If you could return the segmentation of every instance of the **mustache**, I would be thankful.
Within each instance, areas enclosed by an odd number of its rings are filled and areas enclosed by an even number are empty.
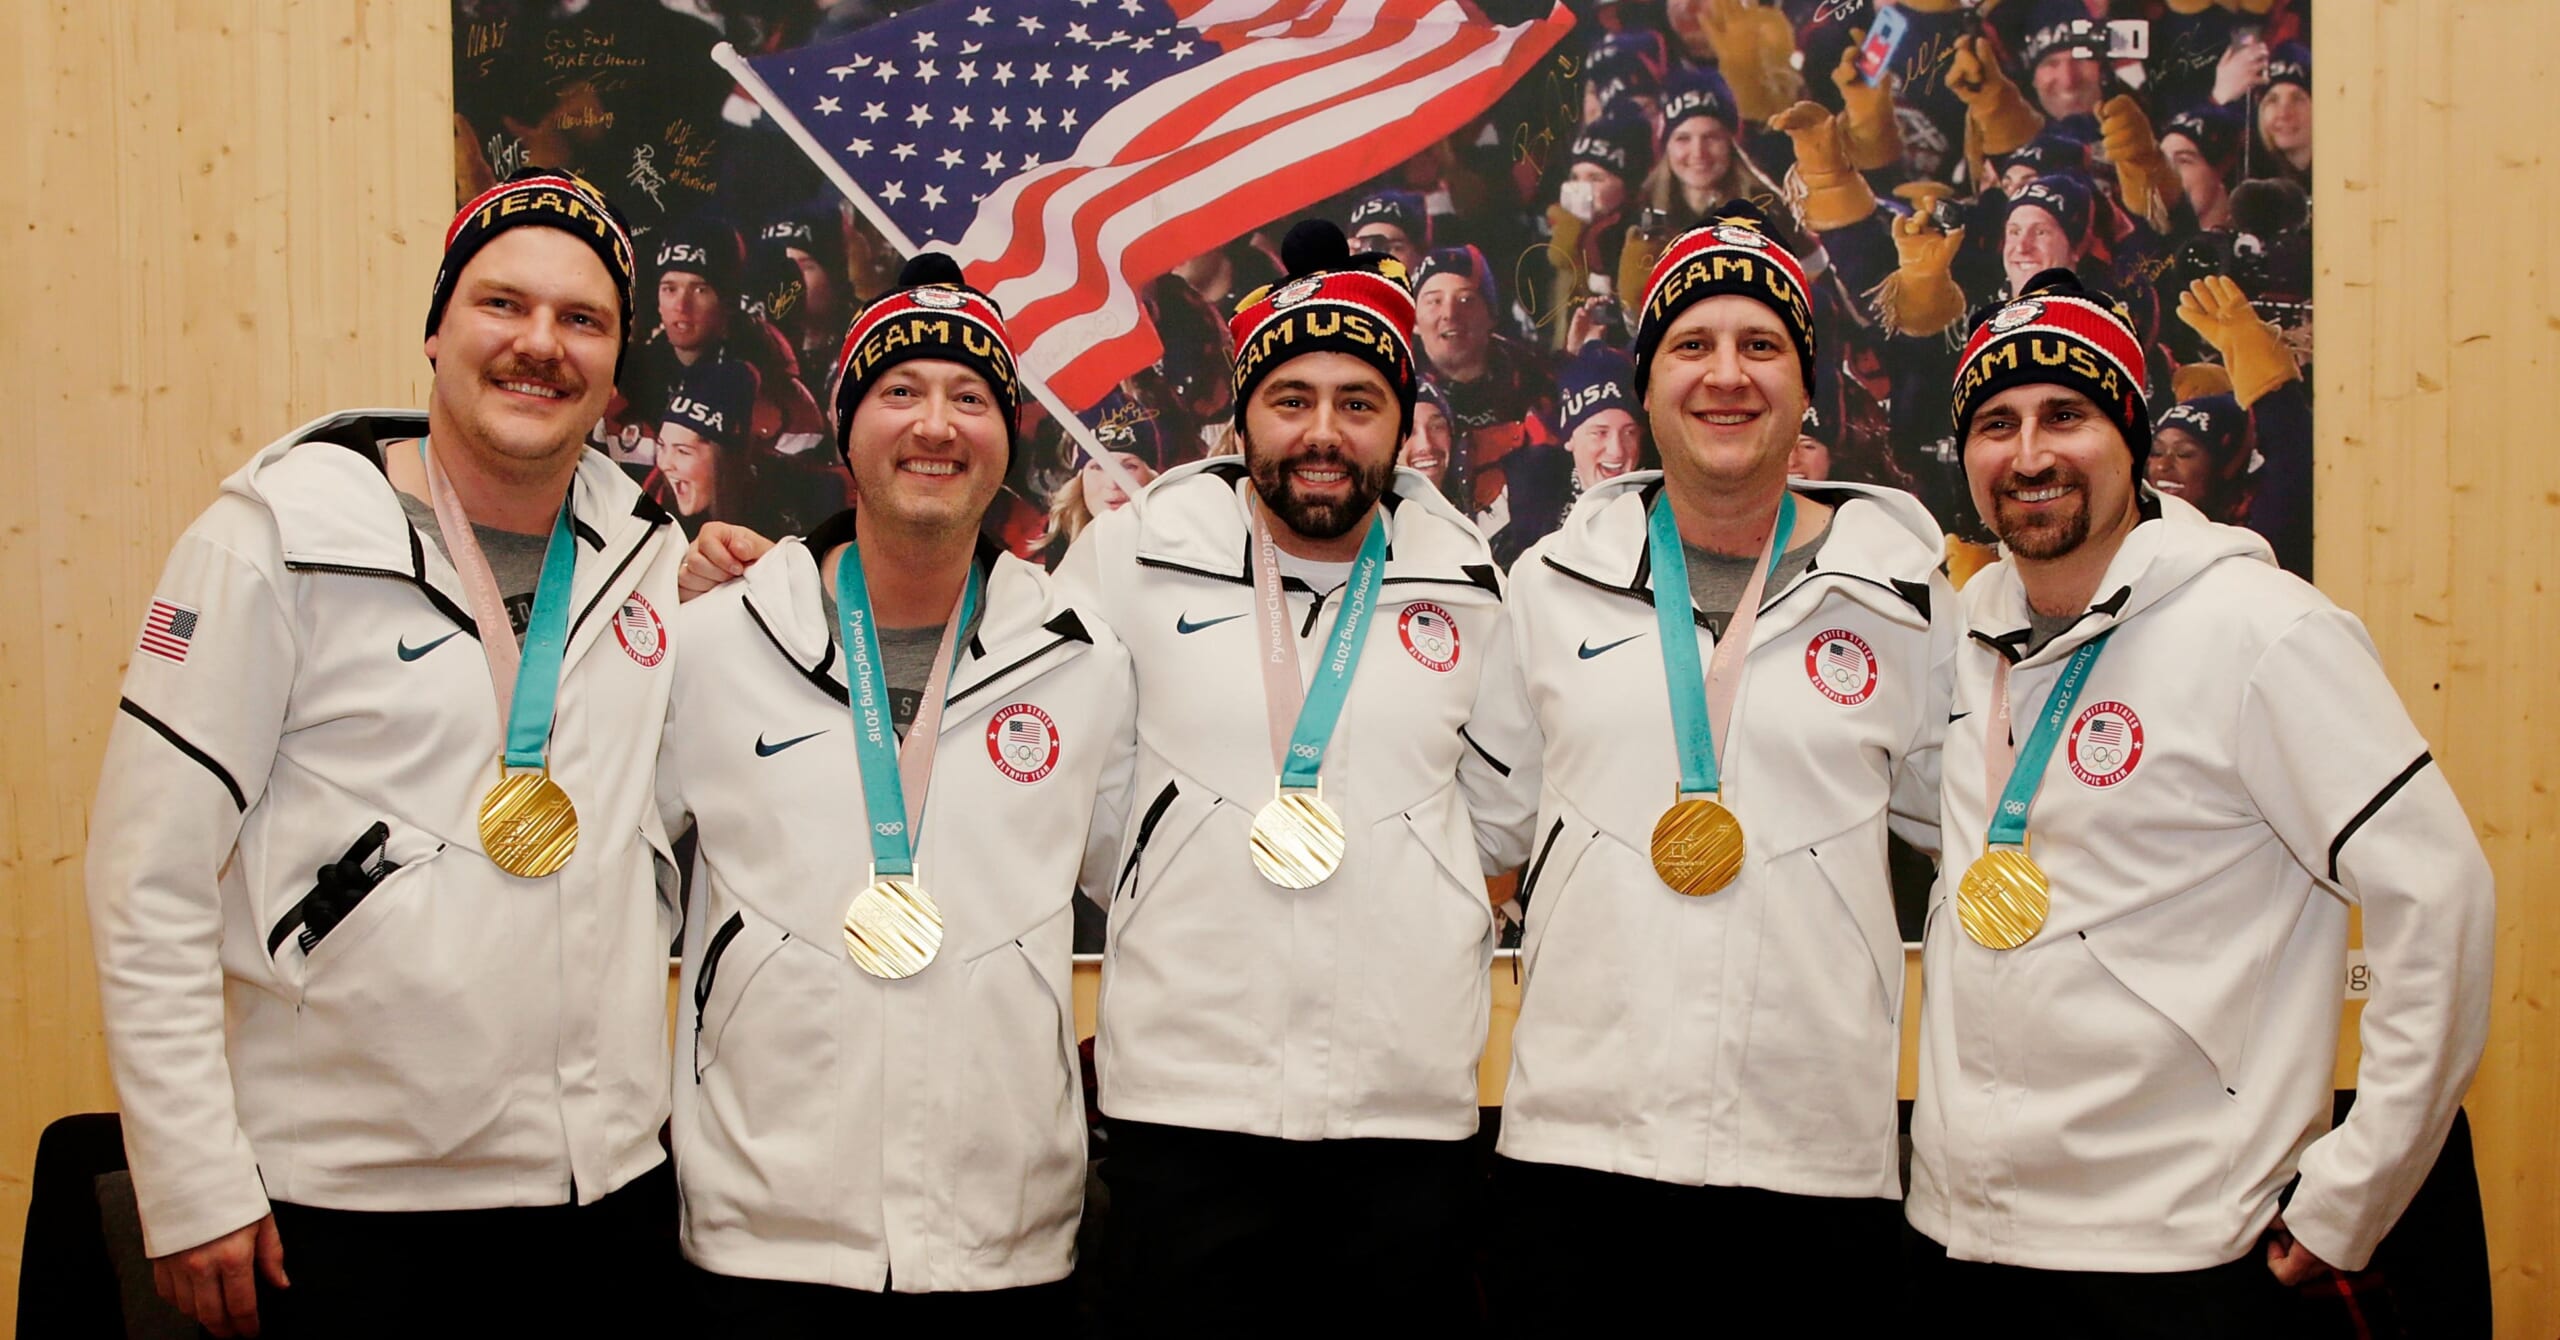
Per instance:
[[[584,390],[584,379],[577,376],[566,361],[536,362],[513,354],[492,367],[490,375],[493,380],[521,380],[538,382],[575,392]]]

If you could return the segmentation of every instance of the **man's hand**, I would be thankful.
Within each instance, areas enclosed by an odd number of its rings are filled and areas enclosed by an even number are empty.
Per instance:
[[[2265,1235],[2266,1264],[2279,1283],[2290,1288],[2330,1273],[2332,1268],[2292,1236],[2279,1215]]]
[[[261,1273],[276,1289],[291,1287],[285,1274],[282,1245],[271,1213],[258,1221],[201,1245],[153,1260],[154,1281],[158,1294],[217,1337],[260,1335],[254,1272]]]
[[[774,547],[773,541],[747,528],[724,522],[708,522],[692,543],[679,566],[678,583],[680,601],[688,601],[746,573],[748,567]]]

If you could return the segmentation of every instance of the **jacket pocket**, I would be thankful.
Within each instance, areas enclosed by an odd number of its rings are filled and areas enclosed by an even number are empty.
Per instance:
[[[2224,1055],[2205,1042],[2213,1021],[2199,1005],[2194,993],[2178,981],[2176,967],[2154,964],[2117,951],[2105,926],[2077,936],[2091,963],[2114,987],[2159,1021],[2193,1059],[2202,1062],[2215,1084],[2229,1094],[2237,1080],[2238,1054]]]
[[[1022,935],[966,962],[961,990],[943,998],[968,1017],[953,1021],[973,1042],[950,1059],[952,1121],[940,1133],[948,1158],[948,1192],[964,1246],[1005,1256],[1065,1256],[1081,1208],[1085,1165],[1084,1105],[1073,1028],[1070,954],[1073,925],[1071,909],[1064,907]]]
[[[301,977],[306,983],[366,944],[398,909],[398,904],[434,882],[433,865],[446,847],[419,831],[393,828],[381,853],[398,867],[342,905],[337,920],[313,933],[308,921],[299,928],[281,922],[271,933],[270,942],[280,963],[301,955]],[[402,859],[403,848],[416,849]]]
[[[1129,903],[1135,904],[1162,881],[1165,872],[1223,801],[1196,782],[1185,784],[1186,779],[1173,777],[1158,791],[1132,837],[1131,848],[1123,864],[1118,888]]]
[[[1873,861],[1865,861],[1866,846],[1853,835],[1847,844],[1833,845],[1836,854],[1842,845],[1856,849],[1856,854],[1825,859],[1818,848],[1807,848],[1807,859],[1834,894],[1872,964],[1882,1012],[1887,1020],[1899,1020],[1903,958],[1899,927],[1893,911],[1889,875],[1880,852]],[[1864,861],[1873,873],[1861,879],[1856,871],[1836,868]]]
[[[735,911],[711,933],[694,986],[694,1076],[697,1084],[716,1059],[724,1035],[751,980],[791,938],[789,933],[762,921],[750,923],[743,911]]]

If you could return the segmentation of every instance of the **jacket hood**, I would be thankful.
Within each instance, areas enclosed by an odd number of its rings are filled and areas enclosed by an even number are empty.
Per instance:
[[[1927,617],[1931,579],[1943,559],[1944,533],[1922,503],[1901,490],[1866,485],[1795,480],[1788,487],[1801,499],[1822,503],[1836,509],[1830,531],[1816,552],[1805,581],[1829,575],[1857,578],[1849,587],[1890,594]],[[1644,470],[1618,476],[1585,493],[1556,532],[1540,542],[1523,562],[1536,561],[1598,584],[1650,599],[1651,563],[1647,542],[1648,510],[1664,486],[1661,470]]]
[[[784,539],[752,566],[739,584],[747,611],[805,673],[826,675],[840,684],[845,678],[835,647],[836,630],[827,613],[819,564],[825,554],[855,538],[855,513],[847,509],[816,528],[809,536]],[[989,647],[1001,648],[1042,631],[1058,616],[1048,575],[1038,567],[1017,558],[982,536],[973,561],[984,584],[984,598],[966,652],[984,658]],[[955,666],[954,686],[963,684]]]
[[[426,578],[430,570],[452,575],[439,545],[421,550],[384,470],[382,451],[387,444],[426,435],[426,417],[409,411],[357,411],[316,419],[264,448],[222,484],[223,491],[253,500],[274,518],[283,555],[290,564],[392,570]],[[652,526],[672,519],[605,455],[591,448],[582,450],[572,486],[572,524],[578,539],[593,553],[621,545],[629,528]]]
[[[2272,548],[2256,531],[2210,521],[2188,502],[2153,492],[2146,484],[2139,493],[2143,518],[2126,537],[2098,585],[2096,597],[2077,622],[2029,659],[2039,661],[2067,653],[2092,637],[2141,614],[2223,562],[2251,562],[2275,566]],[[2027,597],[2014,562],[2006,558],[1976,574],[1962,592],[1966,622],[1973,638],[1999,648],[2015,659],[2032,634]]]
[[[1136,558],[1141,564],[1176,568],[1239,581],[1251,581],[1248,497],[1252,487],[1242,458],[1228,455],[1189,463],[1163,474],[1146,488],[1134,512]],[[1452,507],[1422,475],[1400,468],[1380,505],[1388,519],[1388,558],[1385,580],[1422,577],[1472,582],[1498,593],[1499,579],[1489,546],[1474,524]]]

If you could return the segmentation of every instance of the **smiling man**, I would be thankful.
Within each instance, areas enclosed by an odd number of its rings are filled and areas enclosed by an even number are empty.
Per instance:
[[[857,315],[839,361],[838,443],[859,491],[856,506],[768,552],[741,579],[687,605],[678,621],[686,644],[657,775],[670,830],[692,817],[702,858],[685,944],[674,1122],[695,1328],[713,1335],[841,1336],[868,1326],[1067,1327],[1074,1315],[1068,1276],[1084,1190],[1084,1112],[1070,1003],[1072,909],[1098,781],[1129,723],[1129,668],[1116,640],[1055,600],[1047,574],[981,538],[981,522],[1008,472],[1019,392],[1000,313],[945,254],[909,260],[896,289]]]
[[[1303,221],[1286,238],[1287,278],[1246,298],[1232,318],[1240,451],[1166,472],[1136,505],[1095,521],[1058,572],[1079,608],[1099,613],[1130,649],[1139,697],[1125,768],[1094,825],[1111,917],[1097,1053],[1112,1202],[1106,1265],[1118,1334],[1263,1333],[1352,1315],[1363,1326],[1452,1331],[1473,1315],[1461,1223],[1495,933],[1482,875],[1518,865],[1526,839],[1522,721],[1487,715],[1481,686],[1510,652],[1499,582],[1483,538],[1423,477],[1394,464],[1415,406],[1412,300],[1392,257],[1352,253],[1331,223]]]
[[[2140,349],[2121,307],[2054,270],[1982,320],[1962,351],[1952,408],[1974,500],[2008,555],[1969,582],[1944,765],[1945,860],[1929,916],[1909,1221],[1928,1240],[1916,1285],[1927,1309],[1967,1308],[1985,1336],[2103,1335],[2256,1338],[2297,1333],[2295,1284],[2329,1267],[2360,1270],[2428,1173],[2479,1058],[2490,1000],[2492,885],[2478,841],[2354,618],[2272,563],[2264,541],[2139,484],[2151,444]],[[2349,908],[2360,908],[2373,989],[2363,1011],[2356,1101],[2343,1125],[2329,1129]]]
[[[451,224],[425,327],[433,384],[426,414],[339,414],[261,450],[181,538],[153,596],[106,753],[88,863],[89,903],[110,1050],[145,1237],[160,1292],[217,1336],[384,1334],[386,1315],[424,1312],[472,1332],[643,1331],[673,1255],[673,1186],[656,1136],[664,1118],[665,949],[674,931],[674,885],[648,787],[671,677],[665,625],[681,538],[618,468],[582,444],[610,394],[630,309],[631,245],[618,214],[581,179],[530,169],[469,203]]]
[[[1816,361],[1804,268],[1742,203],[1669,244],[1642,294],[1632,382],[1664,465],[1595,482],[1564,524],[1513,567],[1514,665],[1496,670],[1539,729],[1541,790],[1532,861],[1523,877],[1528,977],[1516,1026],[1496,1177],[1526,1260],[1511,1310],[1524,1334],[1621,1329],[1711,1291],[1717,1314],[1750,1333],[1850,1334],[1888,1315],[1899,1234],[1896,1089],[1903,960],[1887,867],[1887,830],[1934,850],[1938,753],[1956,633],[1936,523],[1915,497],[1891,489],[1788,479]],[[1837,1285],[1843,1262],[1855,1262],[1856,1287]]]

